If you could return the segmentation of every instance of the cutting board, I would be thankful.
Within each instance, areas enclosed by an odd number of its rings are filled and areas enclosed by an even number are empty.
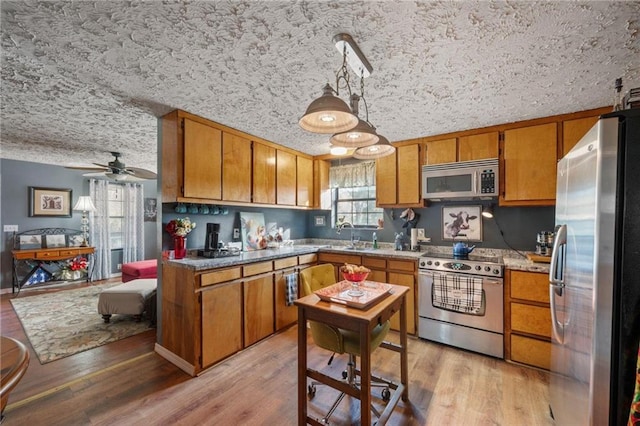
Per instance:
[[[551,257],[552,256],[542,256],[540,255],[527,253],[527,257],[532,261],[538,263],[550,263]]]

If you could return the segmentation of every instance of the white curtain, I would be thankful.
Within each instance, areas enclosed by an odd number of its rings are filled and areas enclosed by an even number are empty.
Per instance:
[[[96,208],[95,212],[90,213],[90,242],[95,248],[95,253],[93,258],[94,264],[92,268],[92,279],[96,280],[100,280],[109,278],[111,273],[111,248],[109,230],[109,205],[108,182],[105,180],[90,179],[90,195]]]
[[[329,179],[331,188],[351,187],[370,186],[375,186],[375,161],[369,161],[353,164],[330,167],[330,172]]]
[[[142,186],[138,184],[125,183],[123,190],[123,212],[124,216],[123,227],[123,263],[127,263],[144,259],[144,196]]]

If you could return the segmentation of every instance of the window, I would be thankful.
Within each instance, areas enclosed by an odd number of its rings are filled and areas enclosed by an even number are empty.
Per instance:
[[[332,190],[332,221],[333,227],[338,222],[347,221],[355,227],[377,227],[378,222],[383,216],[383,209],[376,207],[375,162],[359,162],[361,163],[330,167],[330,183]]]
[[[108,190],[108,201],[109,223],[109,233],[111,249],[123,249],[123,235],[124,213],[123,190],[122,185],[109,183]]]

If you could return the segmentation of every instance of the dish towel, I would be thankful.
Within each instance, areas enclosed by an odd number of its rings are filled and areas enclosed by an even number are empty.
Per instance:
[[[478,314],[482,306],[482,278],[459,275],[434,275],[433,279],[432,298],[432,306],[464,313]]]
[[[285,282],[285,296],[286,300],[285,301],[286,306],[292,306],[295,299],[297,299],[298,289],[298,273],[292,273],[284,276]]]

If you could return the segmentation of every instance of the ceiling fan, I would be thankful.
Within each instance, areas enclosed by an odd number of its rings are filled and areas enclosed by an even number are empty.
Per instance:
[[[107,177],[119,181],[125,180],[152,179],[157,179],[157,174],[149,170],[135,167],[126,167],[124,163],[119,160],[122,155],[118,152],[110,152],[116,158],[106,165],[94,163],[97,167],[67,166],[68,169],[84,170],[97,172],[101,172]],[[93,175],[93,173],[87,174],[84,176]]]

